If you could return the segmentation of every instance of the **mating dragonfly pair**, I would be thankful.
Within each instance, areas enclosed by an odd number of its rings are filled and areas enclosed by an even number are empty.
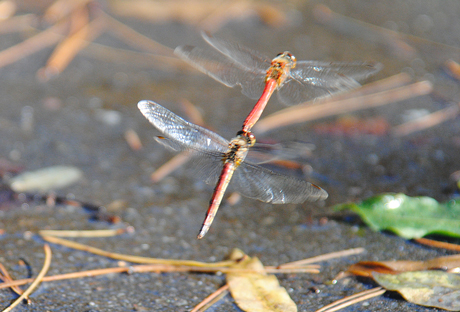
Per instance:
[[[327,192],[318,186],[290,176],[279,174],[246,160],[249,150],[255,143],[255,137],[250,131],[261,115],[272,94],[277,90],[279,98],[284,104],[295,105],[308,100],[359,87],[357,80],[364,79],[380,70],[381,65],[377,63],[354,62],[350,63],[337,62],[297,61],[290,52],[283,52],[272,60],[243,46],[216,38],[203,33],[203,37],[214,49],[203,50],[192,46],[181,46],[175,49],[175,53],[193,66],[229,87],[240,85],[244,94],[253,99],[259,99],[243,124],[242,130],[230,141],[205,128],[190,123],[153,101],[142,101],[137,104],[142,113],[164,136],[157,137],[157,141],[176,151],[190,150],[196,159],[195,164],[204,175],[208,184],[216,184],[205,219],[198,235],[198,240],[205,236],[211,225],[227,188],[232,179],[235,190],[244,196],[275,204],[323,200],[328,197]]]

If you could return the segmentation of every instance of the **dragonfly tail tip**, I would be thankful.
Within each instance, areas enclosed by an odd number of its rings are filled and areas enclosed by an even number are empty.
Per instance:
[[[205,236],[209,229],[209,226],[207,226],[204,224],[203,224],[198,235],[197,234],[197,239],[201,239]]]

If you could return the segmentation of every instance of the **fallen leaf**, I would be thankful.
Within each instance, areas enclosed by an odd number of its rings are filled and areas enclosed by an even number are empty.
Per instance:
[[[334,207],[337,210],[349,209],[359,214],[363,221],[375,231],[384,230],[389,230],[404,238],[409,239],[420,238],[428,234],[436,234],[456,237],[460,237],[460,202],[455,200],[451,200],[445,203],[440,203],[434,199],[429,197],[410,197],[403,194],[385,193],[367,199],[358,204],[352,203],[341,204]]]
[[[460,276],[456,274],[439,271],[417,271],[413,272],[407,272],[395,275],[387,274],[374,273],[373,276],[376,281],[387,290],[391,290],[399,292],[407,301],[420,305],[440,308],[451,311],[460,311]]]
[[[230,292],[239,307],[243,310],[249,312],[293,312],[297,311],[297,307],[290,297],[285,288],[281,287],[277,279],[274,275],[267,275],[262,264],[258,258],[246,256],[240,249],[234,249],[230,257],[231,260],[242,259],[236,264],[232,265],[233,268],[254,270],[258,273],[228,273],[226,277]]]
[[[460,267],[460,255],[450,255],[452,256],[439,257],[423,261],[412,261],[408,260],[390,261],[362,261],[355,264],[351,265],[347,271],[355,275],[368,277],[372,277],[373,272],[388,274],[396,274],[409,271],[415,271],[439,269],[448,270]]]

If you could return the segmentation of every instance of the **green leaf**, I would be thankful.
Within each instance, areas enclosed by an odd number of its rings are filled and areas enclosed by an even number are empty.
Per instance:
[[[373,276],[376,281],[387,290],[397,291],[408,301],[420,305],[440,308],[451,311],[460,311],[460,276],[456,274],[439,271],[415,271],[413,272],[407,272],[395,275],[387,274],[374,273]]]
[[[406,239],[420,238],[428,234],[437,234],[455,237],[460,237],[460,201],[453,200],[441,204],[434,199],[429,197],[410,197],[403,194],[386,193],[369,198],[358,204],[352,203],[341,204],[334,207],[337,210],[349,209],[359,214],[363,221],[375,231],[384,230],[389,230]]]

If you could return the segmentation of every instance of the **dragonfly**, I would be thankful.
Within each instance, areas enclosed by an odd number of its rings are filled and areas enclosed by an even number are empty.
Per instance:
[[[228,185],[232,180],[232,187],[243,196],[274,204],[295,203],[302,203],[306,201],[315,201],[327,199],[328,195],[326,191],[320,187],[306,181],[272,171],[255,163],[246,160],[250,149],[255,143],[255,138],[253,134],[240,132],[230,141],[207,129],[189,122],[178,116],[162,106],[152,101],[144,100],[138,103],[138,108],[147,119],[162,135],[155,138],[159,143],[175,151],[190,151],[194,161],[195,170],[200,173],[207,184],[216,185],[213,192],[208,209],[197,238],[202,239],[208,231],[214,219]]]
[[[359,87],[358,80],[362,80],[378,72],[383,66],[378,62],[333,62],[311,61],[297,61],[294,55],[289,50],[279,54],[272,60],[258,52],[252,50],[239,44],[230,42],[207,34],[206,32],[202,32],[202,37],[213,49],[202,49],[188,45],[179,46],[175,49],[174,53],[194,67],[229,87],[241,86],[243,94],[252,99],[259,99],[243,123],[242,131],[248,133],[258,120],[272,95],[276,90],[280,101],[288,105],[294,105],[302,103],[308,100],[319,98]]]

